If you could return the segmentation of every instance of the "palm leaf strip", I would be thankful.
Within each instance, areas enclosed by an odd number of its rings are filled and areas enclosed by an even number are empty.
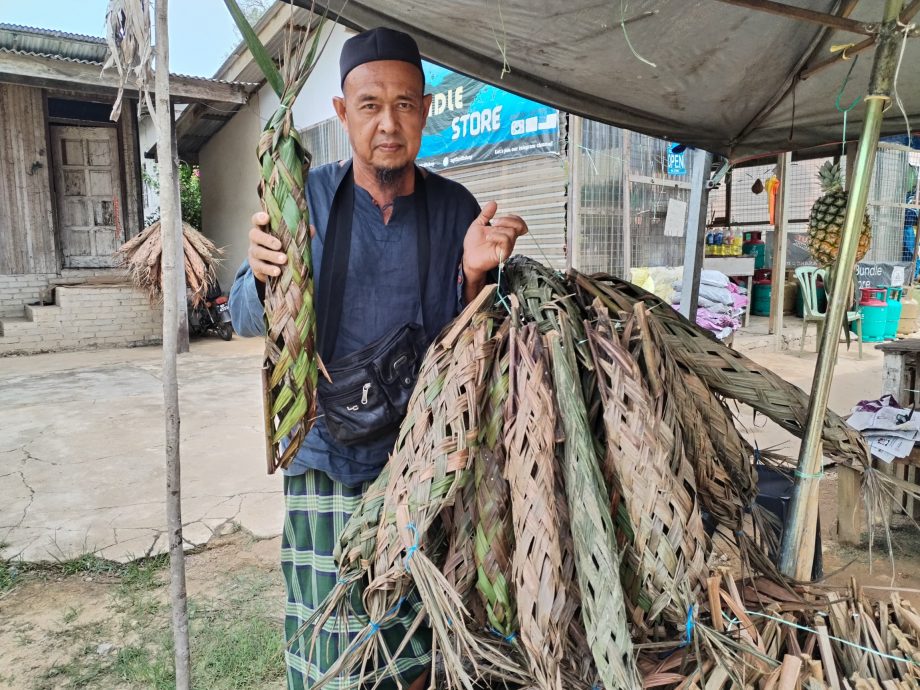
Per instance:
[[[318,376],[315,342],[316,325],[309,212],[307,200],[307,178],[312,158],[294,125],[292,106],[319,58],[323,21],[314,26],[312,38],[307,40],[287,38],[284,64],[279,72],[234,0],[224,0],[249,48],[281,102],[268,121],[259,139],[257,154],[260,166],[259,194],[263,209],[269,216],[269,231],[281,242],[280,250],[287,258],[278,276],[268,276],[264,303],[266,336],[262,370],[266,447],[269,473],[288,466],[299,450],[316,417],[315,394]]]
[[[481,416],[480,442],[474,463],[475,512],[474,553],[477,572],[476,588],[480,595],[489,631],[509,641],[516,635],[516,611],[511,589],[511,557],[513,546],[513,529],[511,521],[509,485],[504,476],[505,464],[505,453],[502,441],[502,431],[509,392],[509,362],[507,346],[495,359]]]
[[[561,333],[553,331],[546,335],[551,356],[557,402],[565,433],[565,447],[563,467],[565,484],[570,511],[583,618],[588,640],[601,681],[607,688],[628,688],[641,687],[635,665],[635,658],[628,628],[624,593],[618,577],[620,561],[610,509],[610,499],[600,470],[578,377],[573,343],[566,317],[560,313]]]
[[[803,437],[809,406],[809,395],[771,371],[718,341],[707,331],[689,321],[657,296],[621,279],[605,275],[587,276],[572,270],[569,275],[580,291],[586,294],[589,302],[598,296],[612,312],[631,313],[635,302],[643,302],[658,319],[665,338],[662,342],[687,370],[694,372],[710,390],[722,396],[745,404],[769,418],[799,438]],[[844,461],[866,465],[869,461],[868,449],[858,432],[852,429],[836,414],[827,409],[822,432],[825,453]]]

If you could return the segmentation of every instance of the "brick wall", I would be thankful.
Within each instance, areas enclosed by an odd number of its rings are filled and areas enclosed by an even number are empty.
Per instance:
[[[26,320],[2,320],[0,339],[0,355],[83,349],[98,347],[122,347],[161,343],[162,311],[160,305],[151,305],[145,294],[130,285],[103,285],[57,286],[55,306],[26,307]]]
[[[22,317],[24,305],[30,304],[41,300],[50,301],[50,292],[49,281],[58,276],[55,274],[25,274],[21,275],[0,275],[0,318],[9,317]]]

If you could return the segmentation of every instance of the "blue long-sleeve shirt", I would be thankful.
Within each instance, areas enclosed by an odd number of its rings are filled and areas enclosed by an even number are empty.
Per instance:
[[[415,207],[413,196],[397,197],[389,224],[383,224],[382,214],[367,191],[356,185],[352,236],[339,332],[333,360],[349,355],[405,323],[418,322],[419,301]],[[430,244],[430,263],[424,295],[425,330],[430,342],[458,312],[458,275],[465,232],[481,211],[473,195],[460,184],[429,172],[426,181]],[[319,410],[319,416],[286,474],[301,474],[309,468],[324,471],[335,480],[352,486],[375,479],[392,449],[397,434],[367,445],[343,446],[332,439]],[[308,195],[310,218],[317,231],[311,245],[314,271],[314,283],[318,286],[324,240],[333,197],[346,168],[340,164],[328,164],[309,172]],[[237,274],[230,293],[230,309],[234,328],[241,336],[264,336],[264,310],[250,266],[244,261]]]

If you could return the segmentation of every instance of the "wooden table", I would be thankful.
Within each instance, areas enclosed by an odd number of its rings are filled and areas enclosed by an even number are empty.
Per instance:
[[[712,256],[704,258],[703,269],[718,271],[730,277],[742,277],[746,279],[748,294],[748,302],[745,313],[743,326],[747,327],[748,325],[753,297],[752,288],[755,269],[755,256],[726,257]]]
[[[884,352],[884,370],[880,396],[891,394],[901,407],[920,407],[920,339],[911,338],[878,344],[875,348]],[[838,472],[837,506],[838,514],[838,540],[858,544],[862,531],[860,486],[862,477],[860,471],[841,465]],[[920,484],[920,443],[908,457],[889,463],[873,460],[873,466],[892,476],[914,484]],[[920,503],[897,491],[892,507],[893,513],[905,512],[917,519],[920,515]]]

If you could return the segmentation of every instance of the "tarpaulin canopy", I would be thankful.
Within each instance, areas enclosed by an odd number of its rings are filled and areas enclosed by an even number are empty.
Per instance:
[[[875,47],[872,41],[884,7],[881,0],[787,0],[782,4],[765,0],[369,0],[326,0],[330,14],[355,30],[386,25],[414,35],[425,57],[488,83],[578,115],[723,154],[736,161],[752,157],[831,144],[842,140],[843,110],[867,90]],[[898,90],[912,125],[920,122],[920,39],[908,40],[898,81]],[[897,105],[887,110],[882,134],[904,134],[907,127]],[[818,20],[783,15],[794,4],[798,8],[836,16],[833,29]],[[864,109],[861,103],[848,112],[847,140],[857,138]],[[850,45],[846,61],[831,46]],[[911,0],[902,16],[913,15],[919,2]],[[814,72],[815,67],[836,57],[835,63]],[[297,4],[308,8],[314,0],[293,0]]]

